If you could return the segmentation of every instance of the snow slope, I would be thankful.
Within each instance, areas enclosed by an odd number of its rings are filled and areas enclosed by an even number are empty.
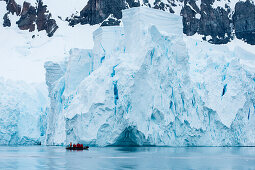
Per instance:
[[[75,50],[75,54],[71,52],[69,61],[58,63],[47,62],[45,66],[47,83],[51,100],[51,108],[46,137],[46,144],[65,144],[71,142],[80,142],[98,146],[117,145],[195,146],[255,146],[255,114],[254,110],[255,104],[254,90],[255,86],[254,68],[248,62],[253,60],[255,56],[241,47],[236,46],[231,49],[226,45],[214,45],[189,37],[183,37],[182,30],[182,18],[175,15],[152,9],[141,7],[123,10],[123,28],[118,27],[102,28],[94,33],[95,45],[92,51]],[[108,40],[108,36],[114,36],[114,44]]]
[[[0,67],[0,76],[1,76],[7,79],[16,80],[20,80],[31,83],[35,82],[40,83],[44,82],[45,78],[44,63],[49,60],[56,61],[60,61],[65,59],[68,55],[71,48],[93,48],[93,37],[92,33],[99,26],[82,26],[72,27],[68,26],[68,23],[58,18],[58,16],[65,18],[65,16],[69,16],[70,12],[75,9],[79,10],[77,6],[83,5],[87,1],[82,1],[76,0],[78,4],[68,1],[65,3],[60,3],[60,1],[51,1],[47,2],[48,8],[53,8],[55,13],[52,14],[57,23],[59,27],[54,37],[49,37],[43,32],[35,32],[31,33],[27,31],[19,30],[15,22],[18,19],[10,19],[14,22],[11,27],[12,28],[0,27],[1,36],[0,41],[1,46],[0,49],[1,53],[0,56],[1,60]],[[6,5],[4,1],[0,1],[0,18],[4,18],[3,17],[6,12]],[[63,6],[59,5],[60,4],[66,5],[66,3],[72,4],[74,5],[65,6],[65,10],[63,10]],[[0,25],[4,24],[2,19],[0,21]],[[9,16],[14,18],[17,16],[11,15]],[[31,1],[32,5],[36,1]],[[31,37],[35,34],[35,38]],[[61,13],[58,11],[64,11]]]
[[[70,27],[67,22],[61,20],[58,16],[64,18],[70,14],[74,10],[79,10],[87,1],[80,1],[76,0],[76,4],[71,1],[67,1],[63,3],[59,1],[49,1],[47,8],[54,9],[52,14],[60,28],[57,31],[54,36],[50,38],[43,32],[30,32],[20,30],[15,22],[19,19],[14,15],[9,15],[12,25],[10,28],[2,27],[3,23],[3,17],[6,12],[6,4],[4,1],[0,1],[0,56],[0,95],[0,144],[38,144],[44,141],[47,125],[47,107],[49,107],[49,101],[47,89],[45,82],[45,76],[44,63],[49,60],[56,61],[60,61],[64,60],[68,57],[70,49],[75,47],[80,48],[93,48],[93,31],[99,26],[78,26],[74,28]],[[31,0],[30,3],[35,4],[36,0]],[[16,1],[20,4],[23,4],[23,1]]]
[[[44,4],[46,4],[48,9],[52,15],[52,18],[55,19],[59,28],[54,37],[50,38],[45,35],[45,32],[36,32],[30,33],[27,31],[22,31],[17,28],[17,24],[15,23],[18,19],[18,17],[14,15],[9,15],[11,21],[13,22],[11,28],[0,27],[1,35],[0,42],[1,46],[0,48],[1,52],[0,75],[8,79],[17,80],[23,80],[27,82],[43,82],[45,73],[43,67],[43,63],[48,60],[59,61],[64,60],[68,55],[69,50],[72,48],[91,49],[93,46],[93,36],[92,34],[99,26],[78,25],[74,27],[69,27],[67,23],[63,20],[68,17],[75,15],[85,7],[88,1],[89,0],[66,0],[64,3],[59,0],[44,0]],[[234,7],[238,0],[231,1],[223,0],[221,1],[215,1],[213,7],[225,7],[227,4],[233,12]],[[178,16],[181,10],[184,5],[182,1],[174,1],[175,6],[170,5],[176,13]],[[2,18],[6,12],[6,3],[2,0],[0,3],[0,18]],[[26,0],[30,3],[35,6],[37,0]],[[17,0],[17,4],[23,4],[24,0]],[[195,2],[200,8],[201,1],[199,0]],[[170,3],[166,0],[161,0],[165,5]],[[152,6],[155,6],[154,1],[150,0],[149,2]],[[0,20],[0,25],[3,25],[3,19]],[[141,1],[142,4],[146,3],[148,1]],[[31,37],[35,35],[34,39]]]

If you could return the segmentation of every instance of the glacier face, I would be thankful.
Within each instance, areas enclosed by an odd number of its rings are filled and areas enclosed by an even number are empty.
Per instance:
[[[123,10],[123,27],[102,27],[94,33],[94,48],[90,50],[73,49],[70,53],[70,57],[68,61],[61,63],[46,62],[45,66],[46,70],[46,79],[49,91],[49,96],[51,100],[51,109],[48,115],[46,138],[46,145],[59,145],[74,142],[78,142],[101,146],[116,145],[147,145],[170,146],[248,146],[255,145],[255,99],[254,94],[255,78],[253,69],[243,63],[248,59],[255,57],[252,53],[244,58],[244,50],[236,48],[233,52],[225,45],[218,46],[199,41],[183,36],[181,18],[175,15],[152,9],[141,7]]]
[[[47,112],[46,106],[48,105],[47,98],[44,94],[43,90],[45,85],[39,84],[29,85],[23,82],[19,82],[2,79],[1,77],[0,82],[0,145],[22,145],[41,144],[41,141],[43,141],[46,133],[47,117]]]

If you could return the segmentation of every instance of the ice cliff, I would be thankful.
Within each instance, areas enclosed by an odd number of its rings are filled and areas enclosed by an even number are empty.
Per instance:
[[[46,133],[47,118],[47,113],[46,106],[48,105],[47,100],[47,96],[44,96],[43,89],[44,85],[29,85],[23,82],[18,82],[7,80],[0,78],[0,145],[22,145],[41,144],[41,141],[43,141]]]
[[[146,145],[169,146],[255,146],[255,96],[254,92],[255,82],[253,63],[255,56],[239,47],[231,50],[225,45],[214,45],[183,36],[182,29],[182,18],[176,15],[153,9],[140,7],[123,10],[123,26],[117,27],[102,27],[94,32],[94,48],[90,50],[75,49],[71,50],[69,60],[58,63],[49,62],[45,63],[46,77],[51,103],[51,107],[48,118],[46,137],[46,145],[59,145],[74,142],[86,143],[90,145],[104,146],[113,145]]]

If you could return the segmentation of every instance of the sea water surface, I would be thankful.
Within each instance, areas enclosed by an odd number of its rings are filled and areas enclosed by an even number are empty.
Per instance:
[[[93,147],[88,150],[80,151],[69,151],[62,147],[31,146],[27,147],[5,147],[0,147],[0,169],[25,169],[29,170],[36,169],[68,169],[72,170],[77,169],[142,169],[140,170],[149,169],[155,169],[159,170],[164,169],[199,169],[203,170],[208,169],[221,169],[225,170],[232,169],[240,170],[245,169],[255,169],[255,147],[176,147],[107,147],[101,148],[97,147]]]

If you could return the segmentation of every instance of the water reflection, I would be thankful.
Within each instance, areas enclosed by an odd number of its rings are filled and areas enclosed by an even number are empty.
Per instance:
[[[99,148],[93,147],[86,151],[66,151],[64,147],[46,147],[35,146],[31,147],[0,147],[0,169],[225,169],[255,169],[255,148],[236,147],[230,148],[226,147],[222,148],[218,147],[182,147],[178,148],[172,147],[113,147]]]
[[[112,147],[114,148],[118,151],[125,152],[152,152],[154,150],[155,152],[156,148],[157,147]]]

